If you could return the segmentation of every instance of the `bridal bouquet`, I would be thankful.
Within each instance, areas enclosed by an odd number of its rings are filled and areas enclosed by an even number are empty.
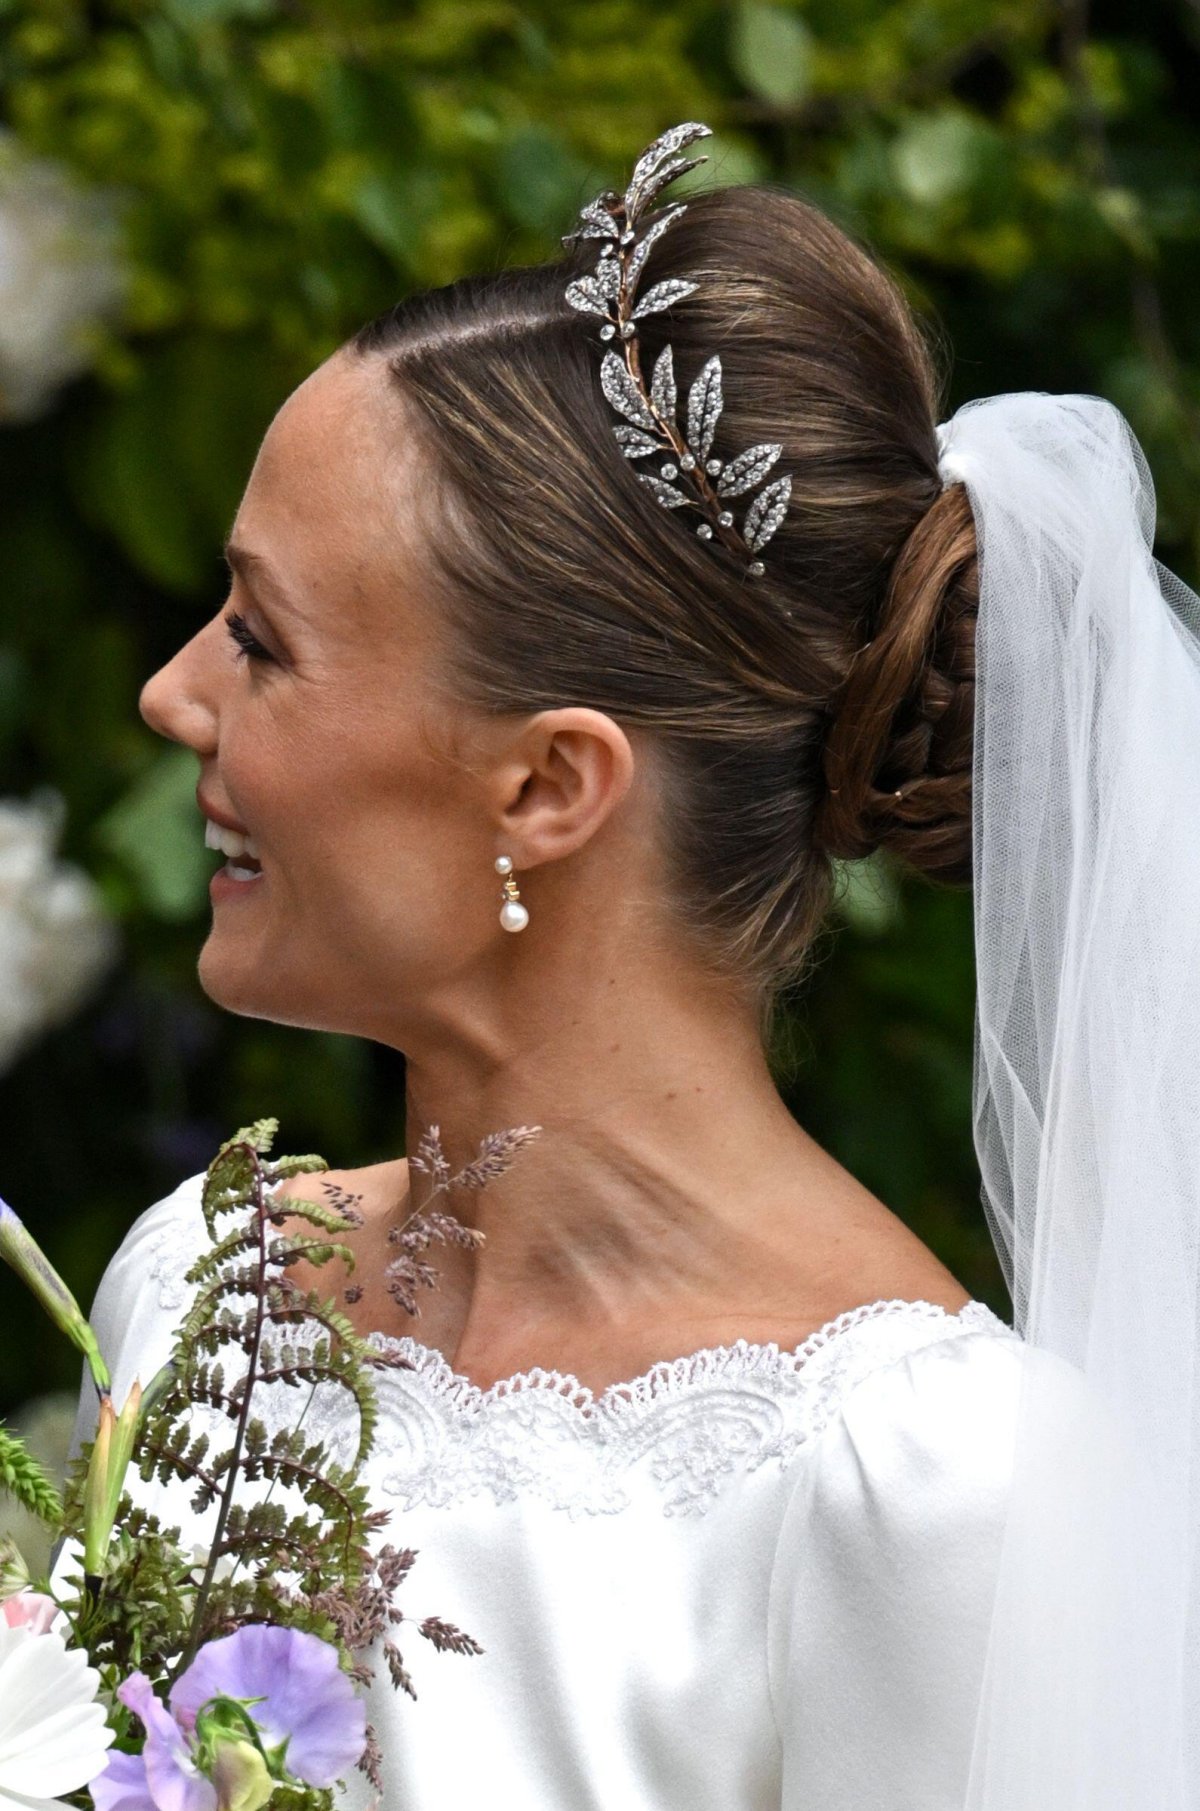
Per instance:
[[[299,1259],[316,1268],[337,1257],[354,1267],[345,1232],[360,1220],[356,1199],[327,1182],[322,1204],[286,1196],[287,1178],[327,1167],[319,1157],[269,1157],[277,1122],[261,1120],[224,1144],[206,1174],[202,1201],[208,1244],[187,1275],[196,1292],[164,1370],[115,1404],[106,1360],[84,1315],[15,1214],[0,1201],[0,1252],[86,1357],[100,1405],[96,1436],[72,1466],[62,1497],[13,1434],[0,1425],[0,1485],[62,1537],[52,1578],[31,1579],[14,1545],[0,1543],[0,1808],[42,1811],[66,1803],[108,1811],[327,1811],[348,1772],[356,1767],[381,1792],[380,1759],[362,1694],[374,1674],[367,1650],[377,1650],[394,1686],[414,1694],[393,1634],[406,1617],[394,1598],[416,1555],[377,1540],[389,1513],[371,1508],[362,1476],[377,1426],[374,1373],[401,1360],[357,1333],[333,1300],[301,1287],[287,1272]],[[425,1253],[433,1241],[478,1245],[482,1236],[431,1203],[454,1186],[477,1188],[504,1169],[537,1127],[489,1135],[475,1160],[452,1177],[434,1127],[409,1163],[433,1179],[427,1202],[389,1235],[399,1252],[388,1268],[388,1290],[413,1314],[418,1288],[436,1280]],[[145,1481],[182,1482],[209,1538],[198,1548],[134,1501],[124,1485],[132,1467]],[[343,1396],[353,1450],[337,1458],[280,1404],[322,1387]],[[435,1616],[413,1624],[439,1650],[480,1653],[471,1637]]]

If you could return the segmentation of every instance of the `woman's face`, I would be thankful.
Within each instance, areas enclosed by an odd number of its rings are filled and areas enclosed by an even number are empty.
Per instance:
[[[212,926],[200,959],[201,984],[215,1001],[241,1014],[389,1038],[400,1001],[425,1000],[495,952],[499,889],[493,771],[488,766],[488,724],[450,698],[440,669],[439,618],[429,599],[414,505],[423,477],[394,392],[377,362],[338,353],[287,400],[266,435],[233,526],[229,549],[233,578],[226,606],[145,686],[140,708],[153,729],[194,749],[201,765],[198,798],[209,823],[251,838],[250,858],[234,855],[214,877]]]

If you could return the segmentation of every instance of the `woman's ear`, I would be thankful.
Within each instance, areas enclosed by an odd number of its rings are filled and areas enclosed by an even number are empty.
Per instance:
[[[590,840],[621,802],[633,781],[636,760],[627,734],[609,715],[587,707],[566,707],[540,712],[526,720],[495,766],[497,827],[519,868],[528,869],[571,853]]]

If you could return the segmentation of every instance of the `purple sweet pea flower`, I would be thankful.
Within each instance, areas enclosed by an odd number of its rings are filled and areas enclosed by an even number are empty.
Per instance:
[[[111,1752],[105,1772],[92,1782],[89,1788],[97,1811],[217,1811],[218,1797],[215,1787],[201,1774],[193,1758],[184,1731],[156,1697],[146,1675],[136,1672],[118,1687],[117,1696],[141,1720],[147,1733],[140,1757]]]
[[[336,1651],[327,1643],[306,1632],[268,1624],[249,1624],[228,1636],[207,1643],[168,1694],[172,1711],[179,1724],[191,1731],[201,1707],[212,1698],[262,1699],[249,1709],[267,1748],[288,1741],[284,1764],[293,1775],[311,1785],[328,1788],[360,1759],[366,1742],[366,1710],[350,1679],[340,1668]]]
[[[366,1743],[366,1709],[329,1644],[305,1632],[266,1624],[248,1626],[206,1645],[169,1691],[169,1710],[156,1698],[145,1674],[135,1673],[118,1688],[118,1697],[143,1723],[146,1733],[142,1755],[110,1754],[105,1771],[89,1785],[96,1811],[220,1811],[219,1790],[198,1767],[193,1742],[199,1712],[214,1699],[250,1700],[249,1711],[267,1749],[287,1743],[283,1764],[292,1776],[314,1786],[329,1787],[359,1760]]]
[[[148,1785],[144,1755],[131,1755],[114,1749],[109,1751],[105,1771],[91,1782],[88,1789],[96,1811],[158,1811]]]

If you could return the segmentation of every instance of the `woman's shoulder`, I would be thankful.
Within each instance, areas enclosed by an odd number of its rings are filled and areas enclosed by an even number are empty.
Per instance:
[[[816,1440],[796,1457],[775,1545],[768,1604],[768,1666],[771,1694],[796,1803],[872,1803],[880,1778],[888,1778],[905,1804],[961,1805],[995,1586],[1005,1539],[1026,1380],[1039,1354],[979,1303],[904,1351],[882,1350],[843,1397]]]
[[[199,1251],[205,1230],[201,1202],[204,1173],[183,1179],[174,1190],[144,1210],[130,1226],[104,1272],[95,1299],[92,1318],[122,1326],[131,1311],[153,1307],[172,1312],[182,1306],[186,1293],[184,1278]]]
[[[881,1325],[878,1339],[858,1342],[854,1375],[848,1379],[810,1475],[817,1487],[830,1490],[876,1490],[893,1481],[904,1487],[910,1477],[930,1484],[940,1470],[963,1480],[969,1472],[1002,1480],[1010,1459],[1029,1348],[1011,1327],[982,1302],[973,1299],[957,1312],[923,1313],[921,1303],[891,1326]]]
[[[964,1480],[969,1469],[1002,1477],[1014,1437],[1027,1349],[1012,1327],[981,1300],[971,1298],[956,1310],[922,1298],[880,1300],[837,1318],[805,1344],[803,1372],[807,1395],[803,1417],[806,1436],[789,1462],[788,1492],[807,1502],[796,1510],[802,1517],[874,1514],[890,1495],[911,1496],[913,1479],[924,1487],[939,1473]]]
[[[181,1181],[174,1190],[144,1210],[129,1228],[103,1274],[92,1314],[121,1323],[131,1308],[155,1309],[174,1314],[187,1300],[186,1275],[207,1240],[201,1201],[205,1176],[202,1171]],[[361,1199],[369,1219],[406,1173],[406,1162],[401,1159],[354,1169],[302,1173],[288,1180],[285,1191],[288,1196],[321,1202],[326,1185]]]
[[[200,1197],[205,1176],[201,1173],[184,1179],[173,1191],[143,1211],[132,1224],[104,1270],[90,1309],[89,1319],[111,1374],[114,1398],[123,1401],[135,1379],[145,1384],[169,1357],[180,1312],[188,1297],[186,1276],[206,1237]],[[85,1375],[72,1445],[74,1450],[94,1432],[95,1395]]]
[[[845,1369],[817,1436],[797,1453],[790,1468],[776,1554],[777,1604],[789,1625],[792,1607],[861,1590],[863,1605],[888,1603],[916,1610],[927,1593],[956,1590],[973,1568],[996,1563],[1012,1481],[1022,1393],[1033,1350],[982,1302],[972,1302],[956,1315],[922,1315],[919,1306],[860,1330],[844,1352]]]

